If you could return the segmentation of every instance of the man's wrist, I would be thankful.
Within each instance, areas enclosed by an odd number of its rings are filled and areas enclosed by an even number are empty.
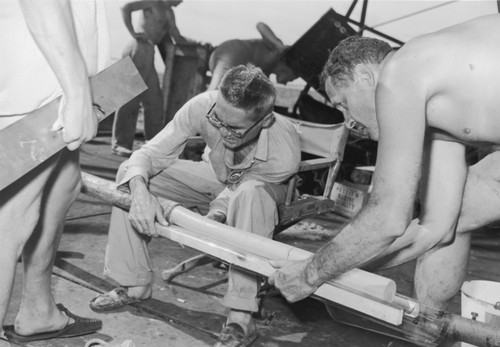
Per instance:
[[[320,276],[319,267],[317,266],[316,261],[314,257],[311,257],[305,269],[305,279],[308,285],[312,287],[317,287],[320,285],[324,282],[321,278]]]
[[[145,180],[143,176],[138,175],[131,178],[128,183],[131,194],[135,194],[133,193],[135,192],[142,189],[147,189],[147,185]]]
[[[210,211],[207,215],[208,218],[216,221],[222,223],[224,223],[226,219],[226,215],[223,211],[217,210],[213,210],[215,211]]]

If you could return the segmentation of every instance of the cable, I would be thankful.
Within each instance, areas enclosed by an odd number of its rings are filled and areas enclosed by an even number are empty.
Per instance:
[[[65,221],[70,221],[74,220],[87,218],[90,217],[95,217],[105,215],[109,215],[112,213],[110,212],[102,212],[104,213],[99,213],[88,215],[74,217],[66,218]]]
[[[451,3],[458,2],[458,0],[451,0],[453,1],[448,1],[448,2],[437,5],[421,10],[412,13],[399,17],[383,22],[377,24],[372,26],[372,28],[374,28],[391,23],[407,18],[414,16],[418,14],[432,10],[436,8],[451,4]]]

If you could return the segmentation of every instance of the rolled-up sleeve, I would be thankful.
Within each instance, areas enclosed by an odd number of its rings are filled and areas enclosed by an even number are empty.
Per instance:
[[[141,176],[149,183],[149,179],[168,167],[173,160],[177,159],[184,149],[188,139],[201,133],[203,118],[210,104],[214,98],[213,93],[204,93],[195,97],[186,103],[175,115],[172,121],[167,124],[156,136],[138,150],[133,153],[124,168],[125,172],[123,179],[119,182],[119,186],[126,185],[134,176]]]

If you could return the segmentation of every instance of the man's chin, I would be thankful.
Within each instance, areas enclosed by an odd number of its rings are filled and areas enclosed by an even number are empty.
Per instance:
[[[225,147],[229,149],[235,149],[239,147],[240,147],[241,144],[237,141],[234,142],[230,141],[230,142],[223,140],[222,142]]]
[[[378,142],[379,140],[379,135],[378,131],[372,131],[368,132],[368,137],[372,140]]]

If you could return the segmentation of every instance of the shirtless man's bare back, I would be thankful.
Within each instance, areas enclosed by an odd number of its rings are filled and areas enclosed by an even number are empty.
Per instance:
[[[466,273],[471,231],[500,219],[500,152],[493,152],[471,168],[467,166],[465,154],[467,145],[500,144],[500,59],[500,15],[490,15],[413,39],[394,53],[386,43],[375,39],[355,37],[346,39],[332,52],[323,73],[327,94],[334,105],[343,112],[346,122],[353,121],[366,128],[372,139],[379,140],[377,164],[373,182],[373,190],[366,206],[333,240],[325,245],[308,261],[273,264],[279,269],[270,279],[291,302],[307,296],[325,281],[355,267],[360,267],[376,260],[390,267],[418,257],[415,278],[416,297],[422,302],[441,308],[459,291]],[[418,191],[420,195],[421,211],[418,219],[412,220],[413,205]]]
[[[284,63],[280,61],[281,56],[287,48],[265,23],[258,23],[257,28],[263,39],[240,40],[236,39],[226,41],[217,46],[210,57],[209,64],[209,68],[212,73],[212,77],[208,90],[216,90],[225,73],[231,68],[240,65],[245,65],[250,63],[260,68],[268,76],[272,73],[276,74],[277,82],[285,84],[298,77]]]

